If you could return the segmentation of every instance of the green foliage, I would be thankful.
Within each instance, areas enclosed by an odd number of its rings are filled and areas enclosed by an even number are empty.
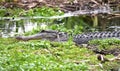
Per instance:
[[[78,16],[76,17],[69,17],[64,19],[65,24],[64,24],[66,28],[70,29],[74,29],[76,31],[74,32],[79,31],[80,32],[85,31],[88,30],[86,31],[91,30],[91,24],[90,26],[91,22],[89,20],[89,22],[84,20],[89,19],[85,16]],[[88,29],[88,27],[89,27],[89,28]]]
[[[74,43],[70,40],[67,42],[54,42],[39,40],[34,40],[25,42],[21,41],[17,41],[14,39],[9,38],[9,39],[4,38],[0,38],[0,70],[3,71],[14,71],[18,70],[19,71],[24,70],[24,71],[28,70],[35,71],[33,70],[40,71],[38,70],[45,71],[87,71],[91,70],[91,69],[96,71],[97,70],[102,70],[98,65],[97,67],[95,66],[99,64],[99,62],[96,56],[93,52],[86,48],[80,48],[74,45]],[[90,67],[94,65],[95,67],[93,68],[94,67]],[[111,68],[107,67],[109,71],[109,69]],[[106,63],[105,65],[107,65]]]
[[[49,41],[40,41],[36,42],[33,42],[35,43],[31,42],[21,43],[23,45],[30,47],[32,47],[32,49],[36,49],[45,48],[50,48],[51,46]]]
[[[58,9],[54,9],[46,7],[41,7],[43,8],[34,8],[33,11],[35,16],[46,16],[47,17],[49,16],[60,15],[64,13],[62,12]]]
[[[5,14],[6,10],[4,9],[0,9],[0,15],[2,18]]]
[[[114,46],[118,46],[118,48],[120,44],[120,40],[116,38],[110,38],[108,39],[96,39],[89,42],[91,44],[98,45],[100,50],[106,49],[110,49],[117,48]]]
[[[50,17],[48,16],[60,15],[64,13],[62,12],[58,9],[54,9],[47,7],[40,7],[42,8],[37,8],[26,10],[19,8],[15,8],[11,9],[9,8],[0,9],[0,16],[3,17],[7,16],[8,17],[26,17],[39,16]],[[0,7],[2,8],[2,6]],[[7,14],[9,15],[6,15]]]
[[[90,43],[92,44],[96,44],[99,45],[97,44],[102,45],[109,45],[120,44],[120,40],[116,38],[112,38],[106,39],[108,38],[104,39],[96,39],[91,41]]]
[[[75,47],[71,46],[70,51],[71,52],[68,53],[69,50],[70,49],[63,46],[59,47],[59,44],[57,48],[53,48],[50,44],[50,42],[44,41],[35,41],[25,42],[9,41],[6,39],[0,39],[2,41],[4,42],[0,42],[0,46],[2,46],[0,52],[0,70],[4,71],[5,70],[11,71],[12,69],[12,71],[21,70],[19,71],[24,70],[32,70],[30,71],[37,70],[54,71],[58,70],[56,71],[73,71],[73,70],[77,71],[81,70],[84,71],[88,70],[88,64],[84,63],[77,64],[73,62],[69,61],[69,60],[73,60],[76,58],[72,58],[72,59],[70,58],[77,55],[74,54],[81,55],[79,54],[78,54],[82,49],[79,50],[78,49],[80,48],[78,48],[72,49]],[[63,52],[62,54],[66,56],[62,56],[61,54],[61,49]],[[69,56],[65,54],[67,53],[68,55],[69,53],[72,55],[70,56]],[[77,52],[73,52],[76,51],[77,49],[78,51]],[[4,44],[8,44],[7,46]],[[83,50],[87,50],[86,51],[88,50],[84,49]],[[66,60],[67,57],[67,62]],[[14,44],[11,44],[12,43]],[[11,49],[8,49],[9,48]]]

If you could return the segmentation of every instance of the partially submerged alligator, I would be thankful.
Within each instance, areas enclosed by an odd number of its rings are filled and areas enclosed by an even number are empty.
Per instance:
[[[52,41],[59,41],[57,42],[63,41],[67,41],[69,37],[67,33],[63,32],[61,32],[53,30],[43,30],[39,33],[34,35],[28,36],[17,36],[16,39],[25,41],[37,39],[44,39]],[[87,42],[93,39],[97,39],[110,38],[119,38],[120,40],[120,31],[114,31],[112,32],[95,32],[91,33],[93,32],[89,33],[79,34],[75,36],[74,36],[73,40],[76,44],[80,44],[89,43]]]

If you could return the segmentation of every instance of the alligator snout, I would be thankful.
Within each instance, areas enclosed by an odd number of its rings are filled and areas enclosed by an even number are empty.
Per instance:
[[[28,39],[23,36],[17,36],[15,38],[18,40],[27,41],[30,40]]]
[[[68,34],[64,32],[61,32],[53,30],[42,30],[41,32],[34,35],[26,36],[17,36],[16,39],[19,40],[27,41],[30,40],[37,40],[41,39],[46,40],[55,41],[59,42],[60,41],[67,41],[68,39]]]

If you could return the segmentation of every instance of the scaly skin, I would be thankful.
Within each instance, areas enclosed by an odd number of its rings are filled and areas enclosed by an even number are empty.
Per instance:
[[[38,39],[36,40],[43,39],[44,39],[52,41],[58,41],[56,42],[63,41],[67,41],[69,37],[67,33],[63,32],[56,31],[52,30],[43,30],[39,33],[34,35],[28,36],[17,36],[16,39],[26,41],[30,40],[34,40]],[[89,33],[79,34],[75,36],[74,35],[73,41],[77,44],[84,44],[89,43],[87,42],[93,39],[97,39],[112,38],[119,38],[120,40],[120,31],[114,31],[112,32],[95,32],[91,33],[93,32]]]
[[[114,31],[112,32],[95,32],[91,33],[79,34],[74,37],[73,41],[77,44],[80,44],[89,43],[87,42],[93,39],[98,39],[111,38],[119,38],[120,40],[120,31]]]
[[[17,36],[16,39],[19,40],[25,41],[32,40],[36,40],[43,39],[47,40],[60,42],[63,41],[67,41],[68,40],[68,36],[67,33],[63,32],[60,32],[52,30],[43,30],[39,33],[34,35],[28,36]]]

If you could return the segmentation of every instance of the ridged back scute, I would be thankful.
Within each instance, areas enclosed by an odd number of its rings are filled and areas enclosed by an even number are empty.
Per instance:
[[[73,41],[78,44],[81,44],[86,43],[90,40],[95,39],[108,38],[120,38],[120,31],[116,31],[110,32],[111,31],[107,31],[103,32],[93,32],[81,34],[79,34],[75,36],[74,37]]]

